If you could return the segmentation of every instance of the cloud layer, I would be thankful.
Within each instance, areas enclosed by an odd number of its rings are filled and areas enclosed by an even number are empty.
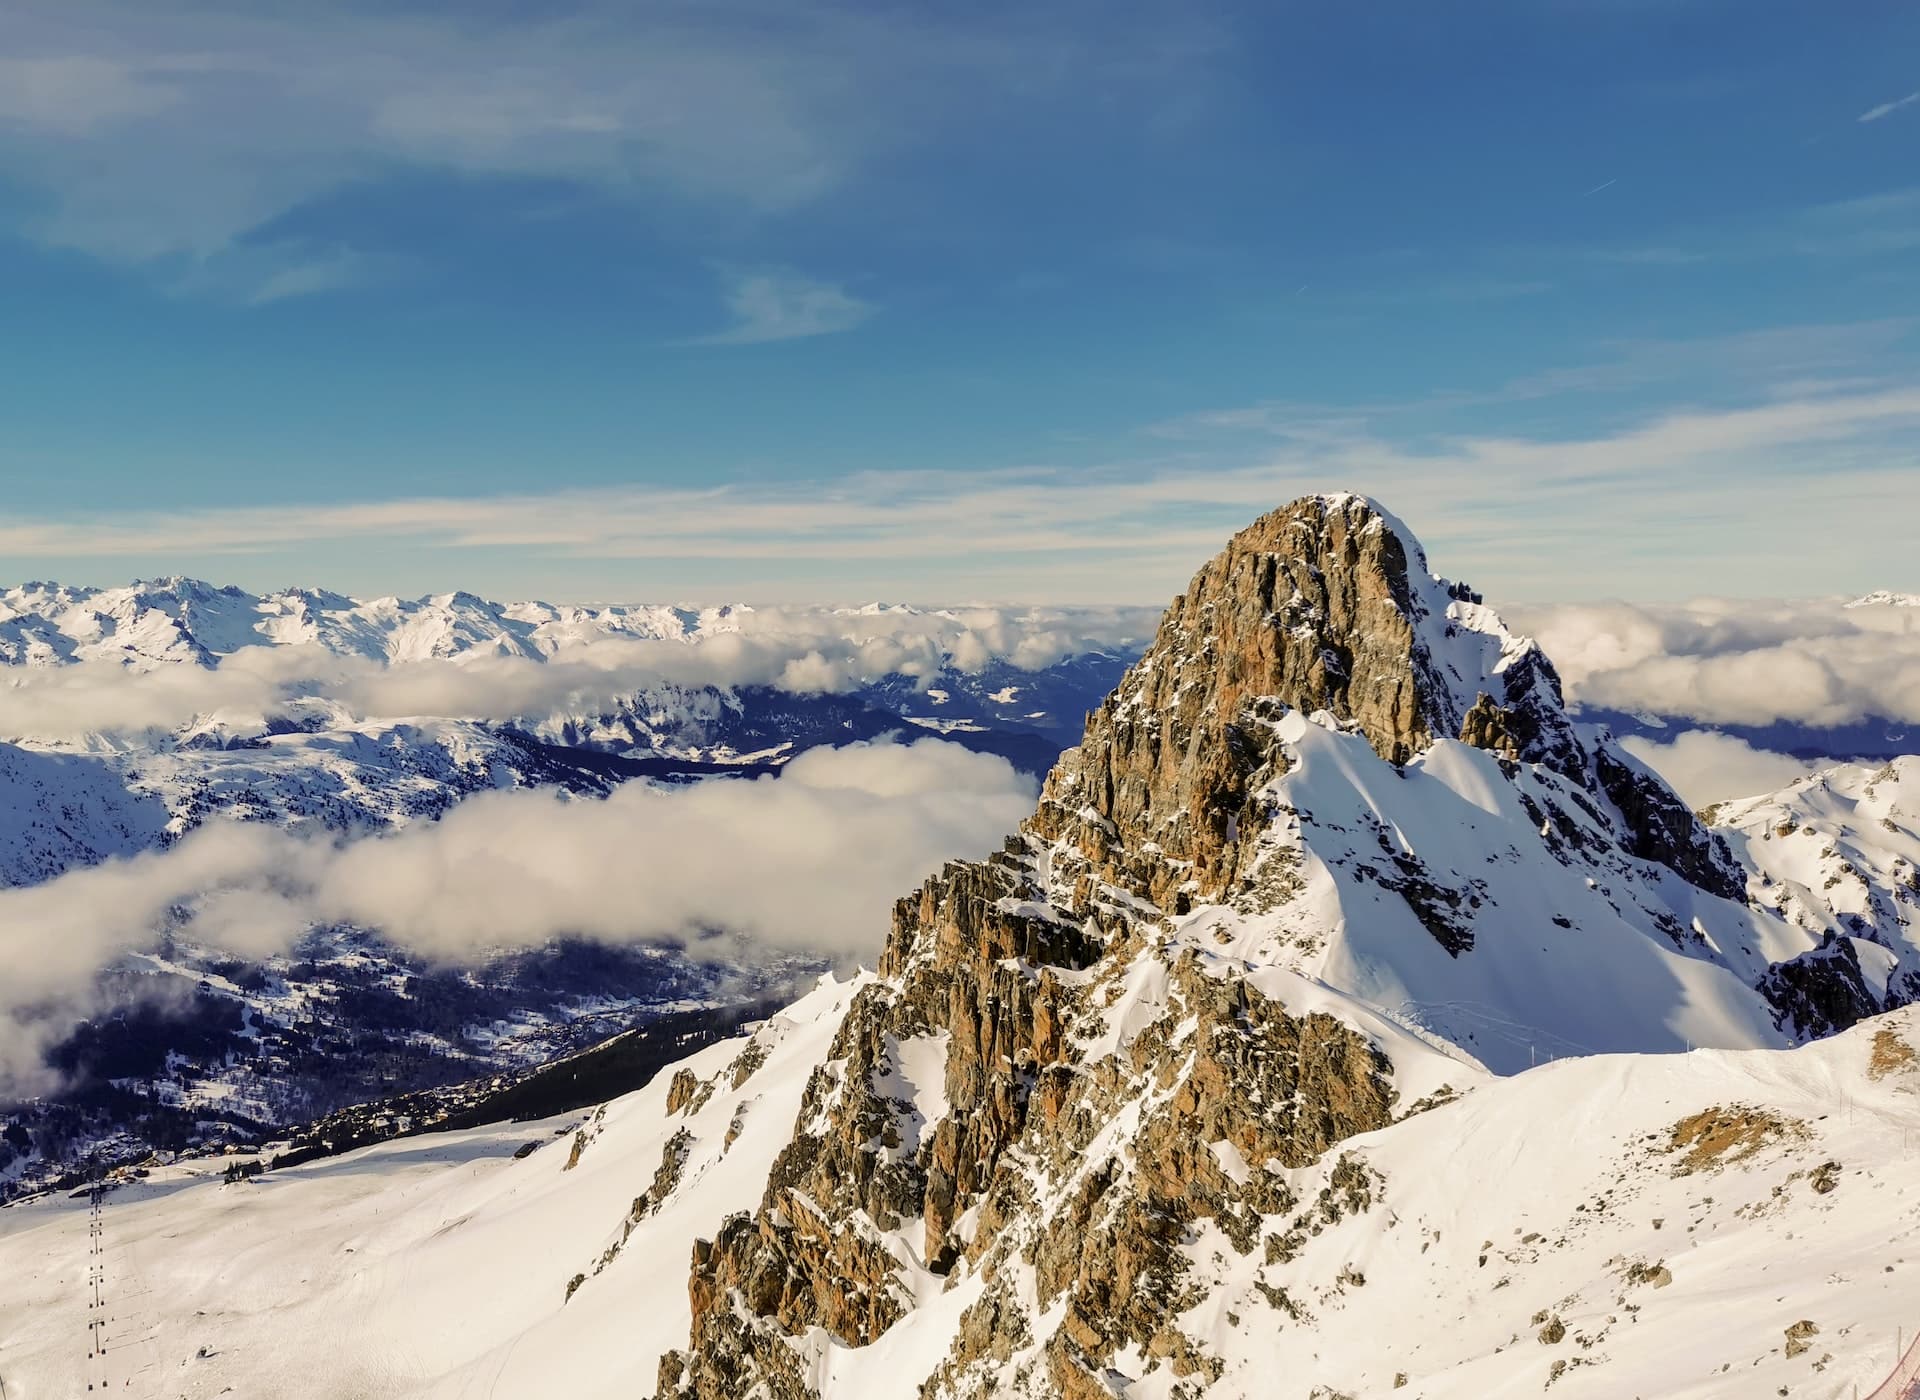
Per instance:
[[[1156,615],[1140,608],[891,610],[855,613],[823,608],[737,610],[738,631],[713,633],[691,641],[602,636],[564,642],[548,657],[497,654],[480,648],[457,656],[395,662],[335,653],[317,644],[244,646],[223,656],[216,667],[167,662],[133,671],[116,655],[52,666],[0,667],[0,739],[71,742],[92,734],[176,730],[200,720],[255,726],[277,712],[323,708],[333,720],[371,720],[435,717],[501,722],[608,713],[637,693],[663,686],[769,686],[796,694],[848,693],[864,683],[894,674],[929,683],[946,665],[971,675],[998,661],[1023,670],[1040,670],[1066,657],[1106,648],[1126,648],[1149,634]]]
[[[1536,637],[1560,670],[1571,700],[1613,709],[1689,718],[1709,724],[1762,725],[1782,720],[1831,727],[1873,717],[1920,723],[1920,608],[1881,604],[1849,606],[1838,600],[1702,600],[1677,605],[1585,604],[1510,610],[1516,624]]]
[[[1622,740],[1623,747],[1657,771],[1692,807],[1699,809],[1727,799],[1775,792],[1820,766],[1787,755],[1759,749],[1738,738],[1709,731],[1687,731],[1664,743],[1633,736]]]
[[[315,924],[357,924],[432,959],[461,962],[571,934],[617,943],[677,939],[714,931],[734,937],[741,957],[767,947],[869,959],[878,951],[894,900],[947,859],[981,853],[1031,810],[1033,787],[1004,761],[932,739],[910,745],[860,744],[803,754],[777,779],[718,781],[669,790],[630,783],[602,801],[568,800],[543,791],[490,792],[467,800],[441,820],[343,843],[249,823],[212,822],[167,850],[104,863],[34,886],[0,891],[0,938],[8,975],[0,985],[0,1089],[35,1083],[46,1043],[86,1012],[95,975],[115,959],[150,944],[161,928],[254,958],[284,950]]]
[[[7,215],[33,241],[168,274],[179,289],[259,302],[312,293],[359,277],[359,250],[300,228],[298,215],[341,191],[423,171],[538,183],[697,222],[716,214],[730,225],[799,210],[842,188],[876,161],[923,144],[958,122],[979,123],[983,94],[999,109],[1072,115],[1074,102],[1112,92],[1146,114],[1180,94],[1162,75],[1193,47],[1182,25],[1141,16],[1092,25],[1048,7],[1006,14],[985,29],[961,17],[796,0],[773,17],[750,0],[624,6],[598,0],[553,7],[364,6],[320,0],[298,6],[144,5],[127,0],[21,0],[8,8],[7,52],[0,62],[0,176],[30,196]],[[736,290],[737,341],[817,332],[856,320],[860,304],[828,288],[805,294],[773,282]]]
[[[459,497],[427,497],[173,511],[0,515],[0,554],[23,559],[138,559],[166,567],[210,557],[337,560],[334,548],[377,550],[387,571],[440,555],[434,574],[444,580],[457,552],[483,551],[489,569],[605,560],[609,580],[652,568],[658,587],[687,592],[689,578],[727,578],[726,591],[811,598],[892,592],[1064,602],[1165,599],[1248,520],[1309,490],[1360,490],[1381,499],[1411,524],[1442,571],[1471,580],[1497,602],[1587,596],[1677,597],[1711,579],[1728,593],[1779,593],[1785,563],[1833,588],[1915,587],[1910,575],[1867,577],[1867,566],[1904,571],[1904,556],[1861,550],[1844,525],[1872,520],[1874,541],[1894,541],[1920,530],[1920,382],[1801,380],[1734,405],[1663,412],[1587,436],[1398,432],[1391,407],[1254,407],[1158,425],[1164,458],[1111,466],[871,471],[820,479]],[[1814,327],[1800,368],[1821,375],[1833,329]],[[1785,363],[1780,342],[1769,342],[1768,362]]]

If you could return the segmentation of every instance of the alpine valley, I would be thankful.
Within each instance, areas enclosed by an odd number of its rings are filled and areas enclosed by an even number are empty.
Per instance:
[[[102,590],[32,582],[0,594],[0,888],[36,886],[68,872],[168,848],[206,825],[238,821],[351,840],[433,821],[475,794],[536,789],[593,801],[628,783],[663,786],[777,774],[796,756],[821,746],[927,734],[1002,757],[1037,780],[1138,652],[1153,619],[1137,609],[927,611],[903,606],[799,610],[498,604],[468,594],[362,601],[306,588],[259,596],[179,577]],[[319,925],[286,952],[248,958],[170,930],[100,974],[95,1013],[47,1051],[57,1084],[29,1100],[0,1101],[0,1200],[70,1180],[87,1161],[257,1142],[374,1098],[530,1071],[556,1057],[662,1015],[708,1008],[711,1035],[829,964],[806,951],[740,960],[708,952],[700,939],[614,948],[567,937],[460,966],[422,957],[364,927]],[[395,679],[412,689],[368,698],[366,687]]]
[[[984,859],[952,862],[899,900],[870,970],[824,973],[797,956],[744,973],[673,953],[550,948],[514,972],[427,976],[396,1000],[435,1005],[444,1060],[493,1070],[518,1050],[478,1048],[477,1021],[554,1025],[617,1005],[622,1016],[800,991],[784,1005],[682,1024],[626,1086],[605,1073],[623,1038],[441,1109],[371,1104],[358,1117],[436,1121],[341,1155],[297,1151],[285,1111],[234,1125],[246,1151],[127,1161],[94,1223],[86,1200],[45,1192],[0,1212],[0,1315],[20,1321],[0,1358],[10,1397],[65,1394],[96,1228],[117,1293],[111,1363],[154,1394],[346,1397],[819,1397],[1450,1398],[1848,1396],[1881,1383],[1920,1314],[1920,760],[1837,766],[1778,792],[1693,811],[1603,728],[1570,713],[1552,662],[1463,584],[1436,577],[1407,528],[1363,496],[1302,498],[1236,534],[1140,641],[1066,621],[1076,639],[978,656],[959,618],[933,627],[915,670],[853,664],[876,634],[843,619],[833,685],[678,681],[616,705],[420,724],[375,719],[317,691],[133,741],[92,739],[3,750],[16,800],[5,856],[20,881],[153,845],[214,816],[377,827],[433,817],[473,786],[674,781],[923,720],[1048,772],[1033,814]],[[722,614],[502,609],[457,596],[415,605],[228,594],[171,582],[106,596],[35,587],[8,595],[0,636],[20,665],[83,665],[111,646],[132,666],[201,667],[259,636],[333,648],[556,652],[562,629],[632,627],[679,637],[729,624]],[[322,1000],[350,1020],[345,966],[398,973],[375,933],[318,931],[299,963],[213,967],[209,949],[164,948],[124,974],[199,978],[265,1044]],[[199,1054],[188,1097],[238,1075],[231,1038]],[[563,1094],[566,1083],[611,1085],[602,1102]]]

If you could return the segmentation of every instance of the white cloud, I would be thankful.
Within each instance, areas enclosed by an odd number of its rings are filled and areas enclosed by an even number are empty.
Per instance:
[[[178,96],[157,71],[149,72],[125,61],[82,54],[0,58],[0,122],[41,129],[67,137],[84,135],[101,127],[149,117],[174,104]]]
[[[345,187],[414,170],[563,182],[609,200],[673,206],[697,220],[718,212],[728,221],[789,211],[841,190],[877,157],[935,140],[957,120],[976,120],[984,94],[1000,109],[1040,114],[1100,94],[1124,95],[1143,121],[1189,86],[1176,78],[1202,51],[1175,38],[1182,26],[1144,16],[1095,27],[1048,7],[1005,16],[988,27],[962,15],[798,1],[771,17],[755,0],[468,7],[457,13],[317,0],[297,5],[144,4],[136,0],[13,0],[6,10],[6,58],[0,61],[0,177],[28,193],[14,230],[38,242],[154,269],[166,285],[199,285],[195,267],[249,247],[282,216]],[[312,254],[287,248],[288,269],[312,264]],[[847,316],[847,309],[816,301],[810,314]]]
[[[893,901],[948,859],[981,853],[1028,814],[1033,787],[1002,760],[929,739],[912,745],[860,744],[803,754],[777,779],[715,781],[671,790],[630,783],[602,801],[564,799],[542,791],[488,793],[469,799],[440,820],[342,844],[248,823],[213,822],[168,849],[75,871],[41,885],[0,891],[0,928],[7,931],[8,976],[0,985],[0,1085],[31,1083],[39,1073],[39,1052],[87,1007],[96,974],[117,958],[149,945],[160,929],[255,956],[284,949],[310,925],[344,923],[376,929],[397,944],[439,960],[465,961],[571,934],[615,943],[682,939],[715,931],[736,939],[739,957],[765,947],[871,960],[880,948]]]
[[[730,328],[695,340],[694,344],[721,345],[755,344],[832,334],[850,330],[868,318],[875,309],[871,304],[848,294],[843,288],[783,270],[730,274],[725,300],[735,322]]]
[[[0,516],[0,556],[154,558],[283,553],[300,544],[347,540],[415,558],[424,551],[487,548],[491,556],[632,561],[659,567],[663,588],[693,561],[753,570],[786,596],[897,593],[905,566],[935,596],[1044,597],[1057,602],[1168,597],[1247,520],[1306,491],[1351,488],[1382,499],[1419,531],[1438,567],[1498,599],[1597,596],[1671,597],[1701,590],[1777,594],[1785,567],[1831,587],[1913,586],[1915,579],[1884,576],[1908,556],[1874,543],[1920,534],[1920,384],[1902,381],[1855,392],[1758,393],[1750,403],[1660,413],[1587,438],[1453,435],[1386,440],[1364,414],[1262,422],[1271,440],[1119,467],[866,472],[825,479],[680,488],[612,489],[473,498],[428,498],[92,516]]]
[[[1719,801],[1774,792],[1815,770],[1815,765],[1789,755],[1758,749],[1738,738],[1709,731],[1685,731],[1666,743],[1634,736],[1622,740],[1623,747],[1654,769],[1693,807],[1699,810]]]
[[[1914,92],[1895,100],[1877,105],[1863,113],[1856,119],[1860,123],[1869,123],[1881,120],[1902,109],[1920,101],[1920,92]]]
[[[1708,599],[1679,605],[1577,604],[1508,610],[1516,623],[1534,635],[1559,668],[1571,699],[1607,708],[1693,718],[1708,724],[1763,725],[1782,720],[1831,727],[1873,716],[1920,723],[1920,610],[1887,606],[1848,607],[1838,599],[1789,601]]]
[[[971,674],[996,661],[1035,671],[1071,655],[1143,642],[1156,621],[1150,609],[1012,609],[972,607],[931,611],[896,609],[852,612],[825,608],[738,609],[732,619],[739,629],[684,641],[598,637],[561,643],[549,657],[502,655],[483,651],[392,663],[361,656],[342,656],[315,644],[240,647],[212,666],[169,662],[131,671],[115,656],[52,666],[0,667],[0,737],[68,743],[97,734],[176,730],[203,719],[244,728],[294,708],[333,707],[336,719],[389,720],[427,716],[500,722],[607,713],[638,692],[661,686],[769,686],[797,694],[843,693],[892,674],[927,683],[948,663]]]

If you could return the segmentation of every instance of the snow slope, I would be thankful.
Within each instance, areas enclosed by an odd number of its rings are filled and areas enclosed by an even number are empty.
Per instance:
[[[1228,1360],[1215,1395],[1472,1398],[1539,1394],[1693,1400],[1757,1394],[1840,1400],[1890,1370],[1894,1332],[1920,1323],[1920,1015],[1909,1009],[1796,1051],[1577,1057],[1499,1080],[1399,1041],[1415,1083],[1443,1076],[1460,1096],[1341,1146],[1377,1177],[1368,1206],[1339,1215],[1284,1264],[1238,1253],[1204,1230],[1185,1246],[1205,1299],[1182,1320]],[[730,1212],[752,1207],[857,983],[827,983],[747,1038],[709,1047],[684,1065],[711,1092],[668,1114],[672,1073],[586,1117],[421,1137],[223,1187],[213,1165],[162,1169],[113,1193],[105,1216],[115,1356],[139,1395],[290,1395],[326,1400],[483,1396],[625,1397],[651,1394],[659,1354],[686,1341],[688,1253]],[[19,1400],[63,1395],[75,1372],[88,1229],[85,1202],[56,1198],[0,1210],[0,1376]],[[815,1377],[829,1400],[905,1396],[935,1367],[978,1283],[927,1278],[924,1308],[873,1348],[821,1347]],[[1699,1153],[1674,1145],[1676,1124],[1718,1110],[1735,1126]],[[1121,1359],[1127,1396],[1173,1396],[1169,1372]],[[1312,1200],[1333,1160],[1291,1174],[1296,1193]],[[1810,1350],[1787,1356],[1787,1328],[1813,1322]],[[659,1204],[625,1229],[640,1191]],[[662,1161],[676,1161],[678,1177],[660,1191]]]
[[[40,753],[0,742],[0,887],[38,883],[80,866],[150,848],[163,837],[169,818],[167,807],[160,798],[128,787],[118,765],[90,756]]]
[[[751,1035],[706,1048],[684,1066],[717,1086],[696,1111],[670,1118],[664,1109],[672,1074],[585,1116],[410,1138],[225,1187],[219,1160],[163,1169],[115,1190],[107,1211],[109,1297],[117,1331],[109,1349],[137,1394],[197,1397],[228,1393],[324,1400],[484,1396],[628,1397],[650,1391],[659,1353],[686,1340],[686,1262],[694,1239],[727,1213],[757,1204],[772,1157],[789,1135],[802,1091],[857,983],[828,981]],[[57,1198],[0,1210],[0,1369],[12,1400],[64,1397],[77,1374],[88,1230],[86,1202]],[[691,1137],[676,1186],[607,1265],[595,1272],[679,1131]],[[514,1154],[528,1142],[542,1145],[523,1160]],[[569,1296],[573,1276],[589,1275]]]
[[[1683,1400],[1784,1393],[1821,1400],[1868,1388],[1893,1368],[1895,1332],[1920,1327],[1920,1075],[1911,1060],[1875,1075],[1875,1049],[1920,1042],[1920,1018],[1911,1009],[1797,1051],[1580,1057],[1483,1085],[1443,1106],[1342,1146],[1378,1177],[1371,1206],[1333,1222],[1281,1267],[1199,1240],[1189,1248],[1208,1293],[1194,1321],[1229,1360],[1218,1386],[1222,1394],[1275,1394],[1270,1377],[1301,1378],[1276,1392],[1307,1396],[1310,1382],[1356,1397],[1398,1393],[1419,1400],[1468,1400],[1538,1394]],[[1676,1128],[1704,1114],[1717,1136],[1704,1149],[1676,1145]],[[1807,1352],[1789,1356],[1786,1331],[1804,1318],[1816,1325]],[[1288,1318],[1260,1292],[1260,1283],[1287,1291],[1302,1313]],[[1327,1176],[1325,1162],[1302,1174],[1301,1196]],[[1128,1395],[1168,1393],[1148,1380]]]
[[[1762,913],[1696,889],[1663,867],[1630,855],[1567,779],[1545,767],[1521,765],[1509,777],[1491,753],[1443,739],[1399,769],[1379,758],[1363,738],[1293,712],[1278,722],[1274,736],[1286,771],[1260,794],[1281,819],[1261,834],[1253,879],[1273,878],[1280,896],[1263,912],[1204,905],[1189,917],[1231,952],[1254,963],[1293,969],[1460,1045],[1503,1073],[1557,1056],[1617,1050],[1679,1050],[1696,1043],[1755,1047],[1787,1043],[1752,984],[1772,962],[1804,950],[1807,941]]]
[[[1770,906],[1800,928],[1817,935],[1836,932],[1857,938],[1877,929],[1901,936],[1907,955],[1920,949],[1912,929],[1920,916],[1920,755],[1873,765],[1842,765],[1808,776],[1777,793],[1718,804],[1709,814],[1714,825],[1727,834],[1752,874],[1748,891],[1757,902]]]

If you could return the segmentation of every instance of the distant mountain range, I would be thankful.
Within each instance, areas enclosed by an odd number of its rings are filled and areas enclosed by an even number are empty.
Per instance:
[[[768,614],[744,607],[499,605],[465,593],[363,602],[315,589],[256,595],[180,577],[104,590],[32,582],[0,594],[0,888],[36,884],[77,868],[164,847],[209,821],[239,820],[356,836],[435,819],[472,793],[546,787],[593,799],[628,781],[675,782],[771,773],[811,747],[930,733],[1043,774],[1137,652],[1124,611],[929,610],[881,606]],[[597,949],[580,943],[498,959],[475,970],[434,967],[361,929],[318,929],[291,954],[252,961],[176,939],[108,970],[100,992],[111,1011],[81,1026],[52,1053],[68,1087],[54,1099],[14,1105],[12,1120],[34,1146],[0,1146],[0,1193],[23,1189],[98,1149],[116,1155],[261,1135],[365,1099],[535,1063],[665,1011],[760,998],[825,965],[807,957],[767,957],[748,969],[706,960],[698,949]],[[146,685],[189,697],[168,723],[38,735],[9,729],[8,670],[25,683],[83,681],[112,698]],[[610,648],[637,683],[599,705],[546,704],[526,713],[461,718],[466,667],[514,666],[516,678]],[[363,716],[311,661],[285,667],[277,688],[232,699],[222,673],[273,658],[363,661],[383,677],[435,671],[450,715]],[[685,659],[750,640],[771,658],[754,673],[778,676],[781,661],[814,657],[842,668],[829,689],[685,680]],[[653,658],[681,668],[679,680],[651,679]],[[914,671],[854,669],[862,655]]]

